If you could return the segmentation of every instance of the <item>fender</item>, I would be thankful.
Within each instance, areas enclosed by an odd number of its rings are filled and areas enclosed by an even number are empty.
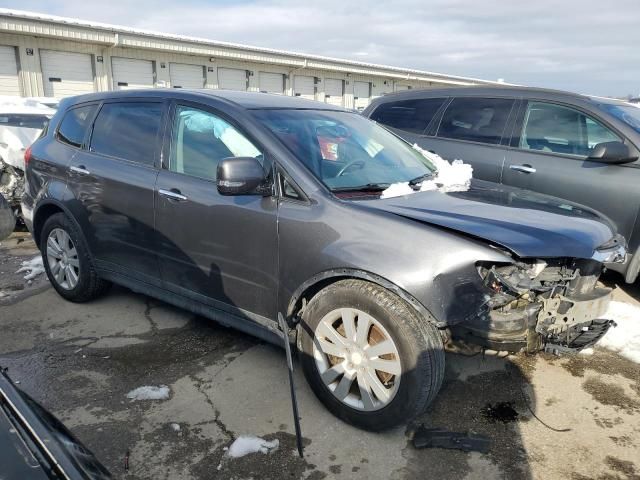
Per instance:
[[[315,275],[304,282],[295,290],[289,301],[287,309],[287,318],[293,320],[300,308],[300,303],[303,298],[305,293],[312,290],[320,284],[325,284],[327,280],[337,281],[341,279],[352,278],[356,278],[369,281],[378,285],[394,293],[407,302],[422,318],[438,327],[446,327],[446,322],[439,321],[413,296],[395,284],[380,276],[370,272],[356,269],[346,268],[341,268],[337,269],[332,269],[321,272]]]
[[[46,197],[38,202],[33,210],[32,223],[32,235],[37,246],[39,246],[40,229],[44,223],[40,217],[42,211],[54,207],[62,211],[75,225],[80,233],[84,236],[84,233],[76,219],[67,207],[58,199],[50,197]]]

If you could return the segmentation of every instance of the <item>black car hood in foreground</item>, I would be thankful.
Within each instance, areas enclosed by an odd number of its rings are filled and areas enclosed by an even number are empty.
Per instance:
[[[398,197],[362,202],[361,204],[408,218],[458,231],[505,247],[521,257],[560,257],[591,258],[597,248],[613,238],[615,230],[610,221],[593,210],[553,197],[483,181],[473,180],[469,190],[462,192],[420,192]]]

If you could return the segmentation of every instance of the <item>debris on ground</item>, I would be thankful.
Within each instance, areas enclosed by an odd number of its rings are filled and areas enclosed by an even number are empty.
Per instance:
[[[177,423],[172,423],[171,422],[170,427],[174,432],[179,432],[181,430],[181,426]]]
[[[615,328],[611,328],[597,344],[599,346],[611,350],[636,363],[640,363],[640,307],[631,304],[618,301],[612,301],[602,318],[613,319],[617,325]]]
[[[127,393],[126,397],[132,401],[153,400],[165,400],[169,398],[170,394],[170,390],[168,386],[164,385],[158,386],[142,386],[135,389]]]
[[[30,260],[21,262],[21,268],[15,272],[19,273],[28,272],[23,278],[28,281],[32,280],[39,275],[45,272],[42,256],[38,255]]]
[[[422,426],[415,431],[413,439],[413,444],[415,448],[440,448],[461,450],[467,452],[474,451],[487,454],[490,449],[490,439],[483,435],[471,433],[454,432],[438,428],[426,428]]]
[[[263,454],[267,454],[276,450],[279,445],[279,440],[275,439],[271,441],[268,441],[262,438],[254,436],[239,436],[231,445],[227,452],[227,456],[235,458],[242,457],[248,454],[259,452]]]

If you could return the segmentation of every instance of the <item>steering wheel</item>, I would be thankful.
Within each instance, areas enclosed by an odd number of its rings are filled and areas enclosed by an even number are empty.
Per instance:
[[[350,169],[355,166],[359,165],[361,169],[365,164],[365,160],[353,160],[348,162],[345,166],[340,169],[336,176],[338,177],[342,176]]]

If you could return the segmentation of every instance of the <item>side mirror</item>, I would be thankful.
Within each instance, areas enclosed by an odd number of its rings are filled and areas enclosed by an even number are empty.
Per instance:
[[[216,181],[218,192],[223,195],[235,195],[264,194],[259,189],[266,177],[263,167],[254,157],[230,157],[224,159],[218,164],[217,171],[217,181]]]
[[[596,144],[591,151],[587,159],[605,163],[616,164],[620,164],[632,162],[638,159],[638,156],[633,153],[629,147],[629,146],[619,141],[610,141]]]

